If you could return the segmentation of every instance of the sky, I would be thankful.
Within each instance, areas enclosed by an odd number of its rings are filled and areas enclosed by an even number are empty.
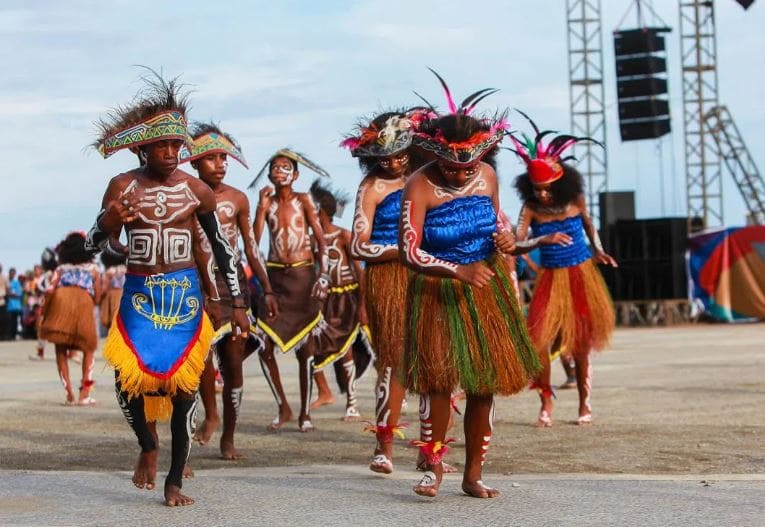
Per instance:
[[[105,160],[88,146],[96,137],[95,121],[113,106],[128,103],[140,87],[138,63],[163,71],[169,78],[177,75],[193,89],[190,120],[213,120],[239,140],[252,170],[231,163],[226,181],[243,190],[272,152],[286,145],[305,153],[332,174],[334,187],[353,196],[361,176],[357,164],[338,144],[360,117],[387,108],[417,104],[413,89],[443,108],[442,92],[426,65],[441,73],[458,99],[484,86],[502,90],[482,103],[483,109],[521,108],[543,127],[566,132],[570,129],[565,0],[483,0],[478,4],[457,0],[385,0],[182,1],[4,0],[0,8],[0,58],[5,68],[0,80],[0,144],[4,169],[0,191],[0,265],[27,269],[37,262],[44,247],[54,245],[70,231],[90,228],[110,177],[134,167],[135,156],[123,151]],[[674,29],[667,41],[673,133],[658,141],[623,143],[619,140],[611,33],[631,4],[626,0],[602,0],[610,190],[635,190],[637,217],[684,216],[686,207],[683,147],[678,1],[654,0],[655,11]],[[734,0],[717,0],[719,99],[728,106],[757,164],[765,169],[765,134],[760,133],[765,117],[762,88],[765,78],[765,2],[759,1],[746,12]],[[511,185],[521,166],[510,151],[499,156],[502,207],[514,218],[520,205]],[[732,179],[724,173],[724,213],[726,225],[743,225],[746,210]],[[303,169],[297,188],[304,191],[314,178],[311,172]],[[352,212],[349,206],[338,223],[350,227]],[[522,128],[526,125],[516,113],[510,124]],[[632,15],[621,28],[635,27]]]

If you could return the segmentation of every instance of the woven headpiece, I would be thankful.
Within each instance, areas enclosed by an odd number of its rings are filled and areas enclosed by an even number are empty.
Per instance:
[[[471,116],[478,103],[485,98],[497,92],[497,89],[485,88],[477,91],[465,98],[458,107],[455,103],[450,90],[443,78],[436,72],[429,68],[432,73],[437,77],[444,90],[449,111],[440,115],[427,100],[415,92],[430,108],[429,121],[425,121],[414,134],[413,143],[422,150],[429,152],[451,164],[462,166],[474,164],[490,151],[500,142],[509,128],[503,114],[492,118]],[[454,142],[447,140],[439,126],[427,126],[437,120],[450,115],[455,116],[459,127],[461,119],[466,123],[477,121],[485,125],[462,141]]]
[[[353,157],[385,157],[394,155],[405,150],[411,146],[414,133],[420,122],[427,118],[429,111],[421,108],[414,108],[409,110],[384,112],[372,118],[365,124],[359,123],[356,128],[355,133],[345,138],[339,145],[349,149]],[[380,118],[388,115],[381,125],[377,124]]]
[[[235,159],[246,168],[249,168],[244,157],[240,147],[233,137],[221,131],[216,125],[207,123],[195,123],[194,128],[191,133],[192,139],[192,144],[191,149],[185,148],[181,151],[180,162],[191,162],[213,153],[223,153]]]
[[[133,105],[116,108],[96,123],[100,131],[99,137],[93,145],[106,159],[119,150],[134,148],[157,141],[172,139],[188,142],[186,114],[188,93],[182,93],[183,85],[179,83],[177,77],[167,81],[161,75],[150,68],[146,68],[149,73],[141,78],[145,85],[144,89],[136,95]]]
[[[312,170],[321,176],[326,177],[330,177],[330,174],[325,170],[301,153],[286,148],[282,148],[272,155],[268,159],[247,188],[254,188],[262,176],[266,173],[272,160],[278,157],[285,157]]]
[[[561,157],[565,151],[581,141],[590,141],[602,146],[600,142],[588,137],[580,137],[564,134],[556,135],[546,146],[542,141],[545,136],[558,133],[551,130],[540,131],[532,119],[522,111],[516,110],[529,121],[536,135],[533,140],[525,134],[521,133],[523,142],[519,141],[513,134],[509,134],[515,148],[510,149],[523,160],[526,165],[530,181],[535,185],[547,185],[563,177],[564,171],[561,163],[573,159],[573,156]]]

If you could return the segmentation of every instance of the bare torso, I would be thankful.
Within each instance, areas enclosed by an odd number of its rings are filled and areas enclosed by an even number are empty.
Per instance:
[[[286,198],[274,197],[271,202],[266,213],[266,220],[270,236],[269,252],[268,261],[288,264],[306,261],[313,262],[313,255],[311,247],[311,238],[307,219],[306,204],[310,202],[307,195],[302,193],[293,193]]]

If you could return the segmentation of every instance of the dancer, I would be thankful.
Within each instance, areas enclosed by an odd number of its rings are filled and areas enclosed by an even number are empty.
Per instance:
[[[403,332],[408,271],[399,261],[398,237],[401,200],[404,185],[415,164],[411,147],[413,133],[419,120],[423,118],[422,112],[401,110],[381,113],[367,122],[359,123],[355,132],[341,143],[356,157],[365,176],[358,189],[352,230],[351,257],[365,262],[366,304],[374,348],[377,358],[375,363],[377,371],[375,421],[368,429],[376,433],[376,444],[370,470],[387,475],[393,471],[393,440],[395,436],[404,438],[398,422],[405,393],[397,375],[403,350]]]
[[[614,259],[604,251],[596,229],[589,215],[585,202],[582,176],[560,156],[577,142],[592,139],[561,135],[544,144],[542,138],[554,132],[541,132],[529,118],[536,135],[533,140],[525,137],[523,143],[513,138],[516,153],[526,165],[527,171],[516,178],[515,187],[524,203],[518,223],[518,244],[540,245],[542,270],[537,279],[528,313],[528,326],[544,368],[534,385],[540,393],[541,405],[537,426],[544,427],[552,426],[553,393],[550,384],[550,365],[551,351],[563,350],[565,355],[573,357],[579,398],[579,425],[591,424],[593,419],[590,401],[592,385],[592,366],[590,362],[590,350],[603,350],[608,344],[615,322],[612,303],[604,282],[595,264],[617,265]],[[592,253],[585,241],[585,232],[592,247]],[[529,228],[533,233],[534,238],[529,237]]]
[[[56,247],[57,259],[60,265],[56,269],[49,295],[44,302],[40,332],[41,339],[52,342],[55,346],[56,359],[59,376],[66,392],[65,405],[89,406],[97,402],[90,394],[95,383],[92,376],[97,338],[94,315],[94,307],[101,297],[99,269],[92,262],[92,257],[85,249],[85,235],[78,232],[72,232]],[[83,351],[82,370],[82,378],[77,399],[75,399],[70,379],[67,359],[69,354],[73,350]]]
[[[273,311],[265,300],[260,301],[258,316],[258,327],[265,341],[264,349],[260,354],[261,365],[278,407],[278,414],[269,427],[273,431],[292,419],[292,412],[284,394],[274,353],[274,347],[285,353],[295,350],[299,364],[300,400],[299,431],[304,432],[314,431],[314,427],[310,420],[310,402],[312,397],[314,354],[316,343],[314,337],[322,331],[324,325],[321,310],[321,301],[326,297],[329,284],[324,237],[313,203],[308,194],[295,192],[292,187],[299,176],[298,164],[302,164],[327,178],[329,174],[301,154],[287,149],[281,149],[268,160],[249,187],[254,188],[260,178],[266,171],[273,186],[266,186],[260,192],[254,224],[256,243],[260,240],[267,222],[270,238],[267,268],[273,293],[264,296],[275,296],[280,309],[278,313]],[[319,276],[317,280],[311,243],[311,231],[317,247]]]
[[[50,248],[45,248],[41,256],[41,262],[42,274],[34,280],[34,287],[40,302],[37,304],[36,325],[37,338],[36,355],[29,354],[29,360],[44,360],[44,353],[46,345],[46,341],[42,338],[41,333],[42,316],[46,298],[48,298],[53,291],[55,272],[58,263],[56,254],[54,250]]]
[[[499,221],[498,183],[492,160],[508,127],[502,116],[477,118],[470,115],[480,100],[497,90],[484,89],[470,95],[457,107],[444,81],[436,74],[446,92],[450,113],[434,116],[420,125],[414,137],[415,145],[435,160],[413,174],[407,182],[402,200],[400,244],[404,261],[415,271],[408,283],[405,328],[405,352],[403,372],[407,388],[421,395],[420,410],[430,421],[430,441],[416,442],[427,460],[427,470],[413,491],[429,498],[437,495],[443,475],[442,459],[452,439],[446,439],[452,393],[460,386],[467,396],[464,423],[466,459],[461,489],[468,495],[483,498],[496,497],[500,492],[482,483],[482,468],[492,435],[494,394],[510,395],[523,389],[540,366],[526,331],[505,254],[515,249],[512,236]]]
[[[102,277],[102,281],[104,292],[99,307],[99,314],[100,322],[103,327],[109,329],[118,311],[125,282],[126,268],[126,255],[113,252],[102,252],[100,258],[104,268],[104,272]]]
[[[235,261],[245,303],[249,307],[250,297],[239,244],[240,236],[244,243],[245,256],[258,279],[264,285],[269,310],[278,314],[278,308],[262,261],[259,256],[251,225],[249,200],[244,193],[222,182],[226,175],[229,156],[248,168],[238,143],[216,125],[209,123],[196,123],[191,132],[193,144],[191,151],[185,150],[181,161],[189,161],[201,180],[207,184],[215,194],[217,215],[222,229],[235,253]],[[212,344],[216,351],[223,378],[223,431],[219,444],[222,458],[228,460],[241,459],[245,457],[234,445],[234,434],[243,396],[243,360],[262,345],[255,333],[254,320],[251,316],[251,332],[248,339],[232,339],[232,299],[225,286],[225,278],[218,268],[206,270],[210,280],[215,283],[216,295],[208,299],[208,310],[213,312],[218,326]],[[205,420],[194,437],[202,444],[210,440],[219,420],[215,403],[215,377],[211,353],[208,358],[200,389],[205,411]],[[203,240],[204,247],[210,244]]]
[[[346,396],[346,407],[343,420],[350,422],[359,420],[361,416],[356,405],[356,383],[373,360],[373,354],[361,327],[368,325],[364,295],[363,271],[358,260],[350,259],[351,232],[333,224],[332,217],[339,216],[347,200],[335,196],[331,190],[322,186],[319,180],[315,180],[309,189],[314,201],[318,206],[318,214],[325,240],[330,284],[327,297],[322,310],[324,319],[327,325],[320,335],[315,358],[315,377],[318,390],[317,399],[311,404],[312,408],[335,403],[323,369],[330,364],[341,366],[335,369],[339,385]]]
[[[169,506],[191,505],[193,499],[181,493],[183,467],[188,457],[196,403],[195,394],[213,333],[209,318],[204,314],[198,276],[192,253],[194,222],[198,221],[210,241],[213,253],[233,298],[235,338],[247,338],[249,325],[234,262],[234,254],[217,220],[215,196],[207,185],[177,168],[181,149],[188,137],[185,117],[186,101],[177,79],[166,81],[149,69],[149,74],[141,79],[147,84],[130,106],[118,108],[99,122],[102,133],[95,145],[105,158],[122,149],[135,149],[142,161],[142,166],[114,177],[107,187],[100,212],[90,236],[90,246],[98,246],[118,238],[123,227],[127,231],[128,247],[127,271],[124,290],[115,322],[111,327],[104,348],[105,359],[115,368],[117,398],[125,417],[137,436],[141,450],[133,476],[134,486],[153,490],[157,471],[157,442],[147,422],[170,418],[172,438],[171,464],[164,486],[165,503]]]

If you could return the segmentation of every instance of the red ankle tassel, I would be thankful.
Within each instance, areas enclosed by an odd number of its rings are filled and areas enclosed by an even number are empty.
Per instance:
[[[410,442],[411,445],[419,447],[420,451],[423,455],[428,465],[432,466],[440,464],[442,461],[444,456],[449,450],[448,444],[456,441],[456,438],[449,438],[442,442],[438,441],[434,442],[426,442],[415,440]]]
[[[405,437],[403,430],[408,424],[400,424],[399,426],[381,425],[376,425],[373,423],[367,421],[362,433],[374,433],[380,443],[389,443],[393,442],[394,436],[403,440]]]
[[[529,387],[530,390],[536,390],[541,395],[545,398],[555,398],[555,394],[553,390],[550,385],[544,385],[538,382],[532,382]]]
[[[85,382],[84,380],[80,388],[81,390],[84,389],[89,388],[95,385],[95,381],[93,380],[86,380]]]

